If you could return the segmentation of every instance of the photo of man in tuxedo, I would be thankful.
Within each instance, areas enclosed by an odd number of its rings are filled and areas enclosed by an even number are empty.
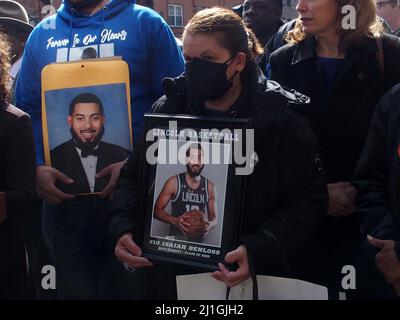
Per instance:
[[[111,176],[101,174],[102,170],[115,163],[123,161],[127,158],[130,152],[126,149],[120,146],[102,141],[105,130],[104,126],[106,121],[103,104],[101,100],[95,95],[90,93],[82,93],[73,98],[70,104],[67,120],[72,138],[56,147],[50,151],[51,165],[73,180],[70,184],[57,180],[58,188],[64,192],[72,194],[77,194],[100,193],[107,185]]]

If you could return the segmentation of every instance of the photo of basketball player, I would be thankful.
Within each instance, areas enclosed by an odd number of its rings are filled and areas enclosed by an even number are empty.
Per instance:
[[[204,168],[204,151],[200,143],[193,143],[187,148],[186,155],[186,171],[179,173],[168,178],[164,184],[161,191],[158,196],[154,206],[154,218],[170,225],[169,233],[174,239],[202,243],[205,241],[205,237],[217,224],[217,192],[215,184],[203,175],[201,174]],[[168,213],[166,209],[170,203],[171,213]]]

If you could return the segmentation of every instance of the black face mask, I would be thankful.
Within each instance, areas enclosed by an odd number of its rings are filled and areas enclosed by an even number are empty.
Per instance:
[[[210,100],[215,100],[225,95],[226,93],[231,87],[233,83],[232,80],[235,76],[236,72],[229,81],[226,77],[226,73],[228,66],[228,62],[234,57],[230,57],[225,63],[216,63],[194,58],[190,62],[186,64],[185,76],[189,94],[194,97],[205,101]]]

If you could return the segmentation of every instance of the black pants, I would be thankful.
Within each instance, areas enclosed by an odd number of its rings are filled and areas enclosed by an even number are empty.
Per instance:
[[[43,212],[43,231],[50,258],[56,269],[56,280],[57,298],[62,299],[110,299],[117,298],[115,294],[113,277],[110,267],[110,262],[112,255],[108,241],[108,226],[109,202],[96,196],[87,196],[87,197],[65,202],[60,205],[45,204]]]
[[[15,220],[7,220],[0,224],[0,300],[31,299],[33,298],[30,293],[27,273],[26,260],[23,238],[20,222]]]

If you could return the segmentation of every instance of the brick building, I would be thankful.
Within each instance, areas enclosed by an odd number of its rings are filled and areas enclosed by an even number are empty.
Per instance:
[[[35,25],[39,22],[50,13],[49,7],[44,7],[47,5],[52,5],[55,7],[53,8],[58,8],[60,5],[62,1],[60,0],[16,0],[25,7],[29,15],[31,22],[32,25]]]
[[[193,15],[198,11],[205,8],[216,6],[231,8],[243,2],[243,0],[154,0],[154,9],[166,20],[176,36],[180,37],[183,31],[183,28]]]
[[[154,8],[168,23],[176,36],[182,36],[183,28],[193,15],[200,10],[208,7],[219,6],[229,8],[242,4],[245,0],[154,0]],[[289,20],[297,16],[295,8],[295,4],[298,0],[283,0],[283,9],[282,18]]]
[[[176,36],[180,37],[183,31],[185,25],[196,12],[204,8],[216,6],[220,6],[228,8],[241,4],[245,0],[137,0],[138,3],[153,5],[155,10],[167,21]],[[16,0],[20,3],[27,9],[32,24],[35,25],[51,12],[44,7],[51,4],[56,8],[58,8],[62,1],[60,0]],[[290,19],[296,16],[295,6],[296,0],[283,0],[283,18]]]

